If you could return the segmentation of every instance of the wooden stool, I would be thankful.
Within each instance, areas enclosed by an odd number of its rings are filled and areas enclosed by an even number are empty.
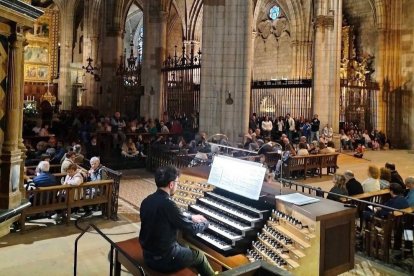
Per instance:
[[[132,258],[136,262],[132,262],[121,252],[116,249],[115,256],[115,276],[119,276],[121,273],[121,265],[123,265],[131,274],[136,275],[143,275],[164,276],[168,275],[185,276],[194,276],[198,274],[188,268],[185,268],[173,273],[167,274],[157,272],[147,267],[144,262],[143,254],[143,250],[137,237],[132,239],[131,239],[116,243],[128,256]]]

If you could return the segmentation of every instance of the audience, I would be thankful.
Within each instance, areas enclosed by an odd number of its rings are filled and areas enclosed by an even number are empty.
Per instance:
[[[340,201],[340,195],[348,195],[348,193],[347,189],[345,185],[346,183],[346,179],[344,176],[344,175],[339,174],[335,174],[333,178],[334,187],[328,192],[338,194],[340,194],[338,195],[328,194],[327,199],[338,201]]]
[[[370,165],[368,168],[368,177],[366,180],[362,182],[362,186],[365,193],[367,192],[371,192],[380,190],[380,185],[379,181],[380,171],[378,167],[374,165]]]
[[[50,168],[50,165],[48,161],[41,161],[38,166],[39,171],[38,172],[37,176],[33,178],[33,183],[34,183],[36,187],[42,187],[53,186],[57,184],[58,184],[55,176],[53,175],[49,172]]]
[[[62,184],[63,185],[68,185],[77,186],[83,183],[84,181],[83,177],[76,164],[72,163],[67,168],[66,172],[67,174]]]
[[[405,183],[407,187],[408,188],[410,189],[406,197],[408,203],[410,207],[414,207],[414,177],[412,176],[410,176],[406,178]]]
[[[382,167],[380,170],[380,187],[381,189],[385,189],[389,188],[391,180],[391,172],[388,168]]]
[[[404,190],[403,189],[400,184],[396,183],[391,183],[390,186],[390,191],[391,199],[387,201],[384,205],[395,209],[404,209],[409,207],[407,200],[403,195]],[[384,208],[383,208],[376,212],[376,216],[384,218],[387,217],[390,212],[391,211]]]
[[[137,157],[139,154],[139,152],[136,147],[134,142],[133,142],[132,138],[127,138],[129,139],[122,144],[121,152],[122,156],[126,157],[131,158]]]
[[[106,171],[103,167],[100,162],[100,159],[97,157],[95,156],[90,159],[90,163],[91,167],[89,171],[88,172],[88,180],[91,181],[96,181],[108,179],[108,177]]]
[[[396,170],[395,164],[386,162],[388,163],[385,164],[385,168],[388,168],[391,172],[391,181],[389,182],[396,183],[400,184],[404,191],[406,188],[404,182],[402,178]]]
[[[66,173],[69,166],[69,165],[74,164],[75,164],[76,153],[72,151],[68,151],[70,152],[67,152],[61,165],[61,173]]]
[[[362,194],[364,191],[362,186],[360,182],[355,179],[354,174],[352,171],[348,170],[346,171],[345,171],[344,175],[346,182],[346,188],[348,192],[348,195],[351,196],[359,194]]]

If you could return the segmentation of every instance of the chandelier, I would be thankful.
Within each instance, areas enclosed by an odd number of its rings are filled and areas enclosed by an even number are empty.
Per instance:
[[[99,69],[97,67],[92,66],[93,59],[89,56],[87,60],[87,64],[86,66],[82,66],[82,69],[84,69],[86,73],[93,75],[95,80],[98,81],[100,80],[100,78],[96,71]]]
[[[141,48],[138,44],[137,51],[137,56],[135,56],[133,51],[134,47],[133,41],[131,39],[130,48],[130,54],[127,58],[126,49],[124,49],[124,53],[121,57],[121,62],[117,70],[116,75],[120,78],[122,85],[126,88],[137,88],[141,86],[141,77],[142,59],[142,55]]]

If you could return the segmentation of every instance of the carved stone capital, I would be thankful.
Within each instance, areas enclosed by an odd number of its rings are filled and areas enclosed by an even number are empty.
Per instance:
[[[314,24],[316,28],[320,28],[333,27],[334,25],[334,17],[331,15],[318,15],[315,19],[315,20]]]

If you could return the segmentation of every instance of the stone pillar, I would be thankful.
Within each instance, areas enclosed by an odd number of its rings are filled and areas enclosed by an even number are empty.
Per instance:
[[[72,88],[71,72],[72,52],[73,36],[74,20],[73,12],[74,6],[67,4],[62,6],[60,21],[61,21],[60,28],[61,33],[60,36],[61,49],[60,54],[60,66],[59,70],[58,97],[62,102],[61,110],[70,110],[76,106],[72,106],[73,99]]]
[[[203,53],[201,71],[200,131],[205,131],[210,135],[217,133],[226,134],[232,142],[238,141],[240,136],[247,132],[250,105],[252,64],[253,58],[253,40],[252,36],[253,6],[252,1],[237,0],[226,1],[206,0],[203,6]],[[233,101],[229,101],[229,92]]]
[[[341,37],[342,13],[342,0],[328,1],[324,0],[316,1],[314,33],[313,75],[313,94],[312,105],[313,113],[318,114],[321,122],[321,130],[326,123],[332,126],[335,132],[339,132],[339,103],[340,87],[339,70],[341,49],[341,45],[340,41]]]
[[[22,72],[23,66],[23,36],[14,30],[9,38],[10,43],[8,57],[8,65],[7,88],[5,98],[4,134],[4,140],[1,151],[0,180],[0,209],[10,209],[20,205],[22,197],[21,192],[19,188],[21,184],[20,182],[21,152],[18,145],[19,132],[22,131],[20,122],[22,109],[21,108],[21,91],[23,87],[23,76]]]
[[[166,58],[167,30],[167,21],[168,13],[160,10],[160,7],[158,1],[152,1],[144,6],[144,25],[143,68],[142,77],[143,85],[145,88],[144,96],[142,98],[140,111],[141,115],[152,118],[159,118],[165,110],[161,110],[163,85],[163,79],[161,69],[162,65]]]
[[[121,61],[121,56],[123,52],[123,31],[117,29],[113,29],[107,31],[103,46],[102,55],[101,83],[102,87],[102,94],[98,97],[99,105],[104,111],[108,115],[112,115],[116,111],[120,111],[121,99],[123,96],[119,88],[119,84],[118,80],[116,76],[116,69],[119,65]]]

